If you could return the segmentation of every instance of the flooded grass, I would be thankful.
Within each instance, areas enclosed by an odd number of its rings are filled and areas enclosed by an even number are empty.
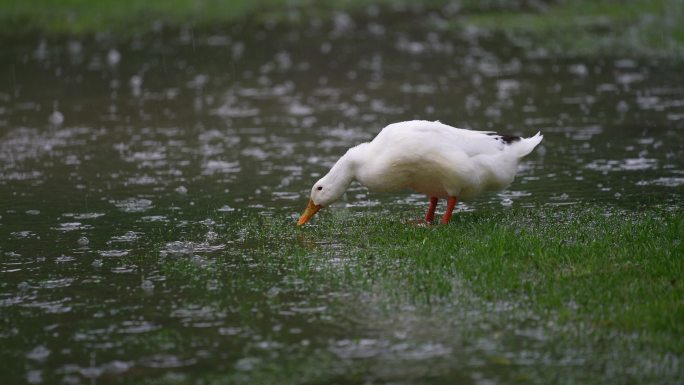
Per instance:
[[[324,242],[343,242],[342,250],[353,250],[353,260],[364,268],[347,270],[356,281],[385,282],[387,291],[396,291],[414,301],[428,303],[436,298],[454,295],[456,277],[460,278],[482,298],[493,301],[510,300],[529,300],[541,314],[552,313],[572,322],[584,322],[630,332],[636,325],[644,332],[663,332],[671,337],[681,333],[681,302],[682,288],[679,282],[682,271],[682,214],[680,210],[647,209],[639,213],[605,211],[597,207],[582,208],[542,208],[534,210],[510,210],[461,213],[455,224],[428,228],[405,226],[394,218],[369,214],[357,219],[341,220],[330,217],[320,219],[316,229],[303,231]],[[340,238],[340,228],[346,229]],[[668,343],[669,337],[660,341]]]
[[[145,376],[141,383],[206,380],[210,383],[267,383],[348,382],[372,380],[378,382],[461,379],[473,383],[478,375],[499,381],[519,379],[540,383],[563,377],[563,383],[619,381],[653,382],[674,380],[680,373],[676,357],[682,355],[682,287],[684,215],[681,210],[645,207],[637,213],[591,206],[582,207],[488,210],[460,213],[452,225],[425,227],[405,225],[394,215],[327,213],[312,226],[296,229],[289,218],[231,215],[215,219],[213,245],[232,244],[225,251],[201,258],[189,248],[170,254],[163,253],[176,241],[186,245],[206,244],[206,230],[156,234],[147,239],[154,252],[126,260],[153,282],[155,274],[165,277],[162,282],[142,284],[140,291],[154,292],[185,293],[182,307],[170,311],[196,333],[181,332],[158,342],[163,329],[156,327],[128,343],[157,353],[164,344],[176,351],[183,346],[200,346],[214,353],[192,353],[193,368],[206,367],[204,372],[185,371],[176,378],[170,372],[154,381]],[[231,352],[223,335],[242,340],[240,352]],[[429,362],[430,370],[422,373],[416,365]],[[302,324],[317,331],[300,330]],[[128,373],[128,382],[137,375]]]
[[[545,383],[563,378],[561,383],[646,382],[673,382],[680,374],[677,357],[682,354],[682,246],[684,217],[682,210],[645,207],[637,213],[590,206],[492,210],[460,213],[452,225],[427,228],[402,224],[396,215],[325,213],[310,227],[295,228],[288,217],[232,214],[214,218],[209,242],[206,224],[169,232],[152,232],[136,254],[90,266],[91,277],[68,282],[52,279],[15,283],[22,293],[16,300],[25,303],[43,287],[83,289],[91,281],[110,282],[111,293],[95,288],[96,298],[110,304],[104,308],[94,304],[69,310],[82,315],[72,331],[63,325],[32,332],[20,322],[28,315],[21,307],[6,307],[4,322],[17,333],[3,336],[8,353],[36,338],[41,342],[22,358],[28,367],[49,367],[65,358],[77,364],[43,372],[46,380],[71,377],[70,382],[95,377],[106,383],[242,383],[249,384],[370,381],[379,383],[457,380],[474,384],[482,380]],[[120,266],[129,268],[115,288],[105,272]],[[55,303],[44,317],[57,321],[62,310]],[[17,380],[22,371],[4,370],[5,380]],[[94,317],[83,317],[91,307]]]

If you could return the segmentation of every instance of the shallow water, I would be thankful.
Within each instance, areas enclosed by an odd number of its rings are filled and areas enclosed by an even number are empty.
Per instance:
[[[515,206],[600,204],[634,209],[641,204],[674,205],[681,203],[684,180],[684,73],[681,62],[619,58],[553,58],[519,49],[506,39],[417,28],[395,30],[380,17],[357,21],[341,13],[332,25],[314,23],[300,30],[235,28],[214,32],[166,31],[127,41],[101,37],[86,40],[30,38],[2,42],[0,89],[0,336],[3,383],[102,383],[158,380],[165,383],[228,379],[236,383],[285,377],[302,382],[322,370],[332,382],[429,383],[446,379],[463,383],[511,382],[521,373],[500,370],[514,358],[528,380],[542,384],[555,368],[591,367],[584,352],[553,352],[543,329],[506,329],[507,319],[534,319],[514,304],[487,304],[465,289],[457,303],[443,304],[434,313],[421,304],[404,304],[397,310],[370,291],[362,294],[324,282],[310,283],[297,276],[278,240],[269,238],[267,229],[240,232],[229,225],[240,218],[266,216],[293,222],[305,203],[310,187],[348,147],[371,139],[385,124],[410,119],[439,120],[454,126],[530,136],[541,130],[544,143],[522,163],[518,177],[510,189],[459,205],[459,211]],[[338,212],[387,211],[406,219],[420,213],[427,198],[415,193],[377,194],[355,184],[333,209]],[[350,264],[334,245],[299,240],[327,256],[321,269],[343,269]],[[582,383],[581,372],[571,379]],[[543,361],[547,371],[534,366]]]

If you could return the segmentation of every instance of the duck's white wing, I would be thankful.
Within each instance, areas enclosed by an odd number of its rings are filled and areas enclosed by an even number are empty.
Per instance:
[[[389,125],[380,132],[374,141],[379,141],[389,146],[399,143],[404,146],[409,142],[416,146],[434,151],[448,151],[459,150],[471,157],[484,154],[492,154],[501,152],[509,141],[520,138],[499,135],[492,132],[461,129],[446,125],[439,122],[419,121],[408,121]]]

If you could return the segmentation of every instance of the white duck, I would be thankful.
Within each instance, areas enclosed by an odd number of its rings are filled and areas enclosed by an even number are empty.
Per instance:
[[[382,191],[394,191],[408,188],[427,194],[430,198],[430,206],[424,219],[429,223],[433,221],[438,198],[448,198],[447,208],[442,219],[443,225],[448,223],[458,199],[468,200],[486,191],[501,190],[511,184],[516,174],[519,160],[533,150],[544,139],[540,133],[528,138],[455,128],[441,123],[415,120],[391,124],[386,127],[370,142],[360,144],[350,149],[341,157],[327,174],[313,185],[308,205],[297,224],[302,226],[323,207],[330,205],[341,197],[351,182],[355,180],[373,190]]]

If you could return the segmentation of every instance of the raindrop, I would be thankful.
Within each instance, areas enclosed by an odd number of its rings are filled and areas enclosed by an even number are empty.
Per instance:
[[[189,88],[202,89],[205,85],[209,79],[207,75],[202,74],[197,74],[193,79],[193,80],[188,83]]]
[[[180,186],[176,188],[175,191],[180,194],[187,194],[188,190],[185,186]]]
[[[326,54],[330,52],[332,47],[330,43],[329,42],[325,42],[321,45],[320,50],[320,52],[324,54]]]
[[[616,108],[618,112],[623,113],[624,113],[628,112],[629,108],[629,106],[627,102],[623,100],[618,103]]]
[[[38,60],[45,60],[48,56],[49,52],[48,54],[47,44],[45,40],[41,40],[41,41],[38,46],[34,52],[34,57]]]
[[[49,117],[49,122],[54,126],[60,126],[64,121],[64,116],[60,111],[54,110]]]
[[[122,257],[128,255],[128,251],[126,250],[102,250],[104,251],[99,251],[99,254],[104,257],[111,257],[115,258]]]
[[[120,361],[116,360],[109,363],[102,365],[105,370],[105,371],[113,374],[117,374],[122,373],[128,370],[131,366],[132,365],[128,362]]]
[[[588,72],[588,71],[587,67],[583,64],[574,64],[576,65],[571,65],[569,68],[569,72],[579,77],[583,77],[587,76]]]
[[[289,107],[289,113],[292,115],[300,116],[304,115],[308,115],[312,114],[314,110],[310,107],[299,103],[300,102],[293,102]]]
[[[87,246],[89,243],[90,242],[88,238],[84,236],[78,239],[78,244],[82,246]]]
[[[500,99],[507,99],[513,94],[519,91],[520,87],[520,83],[516,80],[510,79],[505,79],[497,81],[497,97]]]
[[[148,210],[153,207],[152,201],[147,199],[139,198],[129,198],[129,199],[118,201],[109,201],[122,211],[129,213],[139,212],[143,212]]]
[[[131,86],[131,91],[133,95],[137,97],[141,95],[141,88],[143,81],[142,77],[139,75],[135,75],[130,78],[129,83],[130,88]]]
[[[196,266],[200,267],[204,267],[202,266],[206,265],[206,260],[205,262],[204,258],[199,255],[196,254],[191,257],[191,260]]]
[[[241,58],[244,53],[245,49],[245,44],[242,42],[236,42],[232,45],[231,50],[232,54],[235,60]]]
[[[231,212],[236,210],[228,205],[225,205],[223,206],[216,211],[223,212]]]
[[[334,27],[333,34],[340,35],[350,30],[354,27],[354,23],[350,15],[346,13],[342,12],[336,12],[333,17]]]
[[[101,259],[97,259],[93,261],[91,265],[95,268],[101,268],[103,265],[103,263]]]
[[[44,345],[39,345],[31,351],[26,354],[26,357],[32,360],[41,362],[45,360],[50,354],[50,350],[43,346]]]
[[[115,49],[110,49],[107,55],[107,61],[110,66],[114,66],[118,65],[121,59],[121,54]]]
[[[280,292],[280,290],[279,288],[274,286],[275,287],[272,287],[267,291],[266,296],[269,298],[273,298],[277,296]]]
[[[17,289],[23,291],[29,289],[30,286],[29,285],[26,281],[22,281],[17,285]]]
[[[145,279],[145,280],[142,281],[141,286],[142,290],[146,292],[146,293],[150,293],[153,292],[155,286],[153,282],[150,280]]]
[[[73,41],[69,41],[67,47],[68,51],[71,55],[76,56],[80,55],[82,51],[82,44],[80,41],[72,40]]]
[[[31,384],[39,384],[43,382],[42,371],[40,370],[31,370],[27,372],[26,377],[27,382]]]
[[[129,83],[130,87],[133,88],[139,88],[142,86],[143,80],[142,76],[138,75],[134,75],[130,78]]]
[[[237,369],[241,371],[250,371],[254,369],[260,362],[259,358],[253,357],[246,357],[237,361],[235,365],[236,369]]]

